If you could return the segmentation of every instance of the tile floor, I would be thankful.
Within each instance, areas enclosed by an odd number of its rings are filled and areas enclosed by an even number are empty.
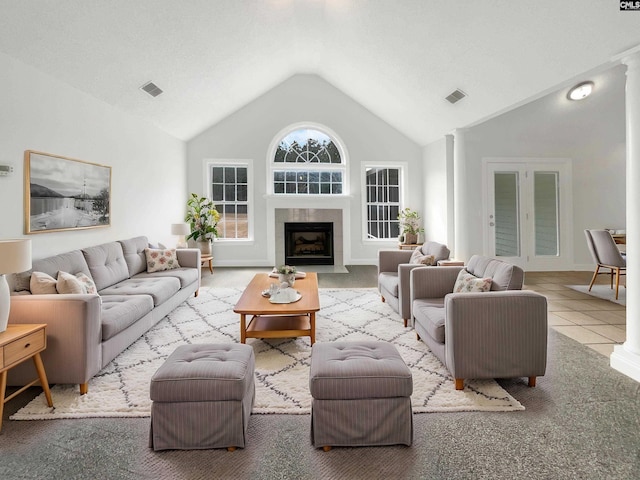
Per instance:
[[[626,307],[607,300],[600,299],[573,290],[565,285],[588,285],[591,279],[592,272],[527,272],[525,276],[525,288],[542,294],[547,297],[549,314],[548,318],[549,326],[561,333],[593,349],[606,356],[612,354],[614,345],[624,343],[626,335]],[[608,284],[608,277],[602,276],[597,282],[604,285]]]

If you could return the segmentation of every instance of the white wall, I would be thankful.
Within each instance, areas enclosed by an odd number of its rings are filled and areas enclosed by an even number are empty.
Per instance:
[[[0,238],[18,238],[24,236],[24,160],[24,150],[34,150],[105,165],[112,166],[111,227],[28,235],[32,240],[33,258],[40,258],[69,250],[144,234],[154,241],[176,242],[170,234],[170,223],[181,221],[185,211],[186,189],[185,144],[144,121],[126,115],[114,108],[72,87],[0,53],[0,164],[12,164],[15,173],[0,179]]]
[[[478,193],[470,196],[465,212],[471,251],[482,252],[482,187],[481,162],[484,157],[572,158],[573,162],[573,233],[574,269],[592,269],[593,263],[587,248],[583,230],[587,228],[625,228],[625,112],[624,99],[625,67],[618,66],[590,78],[596,83],[594,93],[584,101],[572,102],[566,99],[566,88],[468,129],[465,133],[467,166],[467,191]]]
[[[397,248],[397,242],[366,242],[362,240],[361,166],[363,162],[380,161],[404,162],[408,164],[408,186],[406,205],[419,210],[422,203],[422,152],[419,146],[317,75],[295,75],[187,143],[187,170],[189,192],[204,193],[202,164],[204,159],[252,159],[255,170],[255,242],[247,244],[216,242],[214,255],[222,264],[251,265],[268,265],[273,256],[266,238],[269,224],[273,222],[273,207],[283,208],[280,201],[266,199],[267,155],[270,144],[278,132],[290,125],[302,122],[321,124],[333,130],[344,143],[348,153],[350,196],[338,205],[348,209],[349,220],[344,233],[349,243],[345,251],[345,262],[357,263],[376,263],[378,248]],[[287,199],[292,208],[307,204],[294,199]],[[326,200],[326,208],[336,208],[335,201]]]

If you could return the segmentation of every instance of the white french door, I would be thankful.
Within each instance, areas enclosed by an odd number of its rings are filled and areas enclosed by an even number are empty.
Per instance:
[[[484,225],[485,251],[490,255],[518,265],[527,271],[562,270],[570,267],[571,263],[572,230],[571,185],[571,161],[563,159],[554,160],[544,159],[483,159],[483,168],[485,179],[485,220]]]

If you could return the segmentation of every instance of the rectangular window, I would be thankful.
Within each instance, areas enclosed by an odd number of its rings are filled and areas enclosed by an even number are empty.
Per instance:
[[[313,171],[305,170],[289,171],[275,170],[273,173],[274,194],[296,194],[300,195],[311,194],[319,194],[338,195],[343,193],[343,176],[342,172],[330,171]]]
[[[399,225],[398,216],[400,209],[401,188],[400,179],[400,168],[372,167],[366,167],[365,180],[367,222],[367,239],[392,239],[399,236]]]
[[[210,164],[211,192],[211,197],[221,217],[217,227],[219,238],[228,239],[249,239],[249,200],[248,196],[250,187],[248,180],[249,176],[248,167],[244,165],[232,165]]]

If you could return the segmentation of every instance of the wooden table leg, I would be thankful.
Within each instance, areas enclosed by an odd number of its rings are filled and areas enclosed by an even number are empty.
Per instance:
[[[240,331],[241,343],[246,343],[246,314],[240,314]]]
[[[52,397],[51,394],[43,363],[41,359],[40,353],[36,353],[33,357],[33,361],[38,374],[39,379],[44,392],[46,397],[47,403],[49,407],[53,407]]]
[[[310,333],[311,340],[311,344],[312,346],[315,342],[315,312],[311,312],[310,315],[310,325],[311,335]]]
[[[211,274],[213,274],[212,260],[211,258],[208,262],[209,269]]]
[[[2,428],[3,415],[5,400],[5,395],[7,380],[8,371],[6,370],[0,374],[0,432]]]

